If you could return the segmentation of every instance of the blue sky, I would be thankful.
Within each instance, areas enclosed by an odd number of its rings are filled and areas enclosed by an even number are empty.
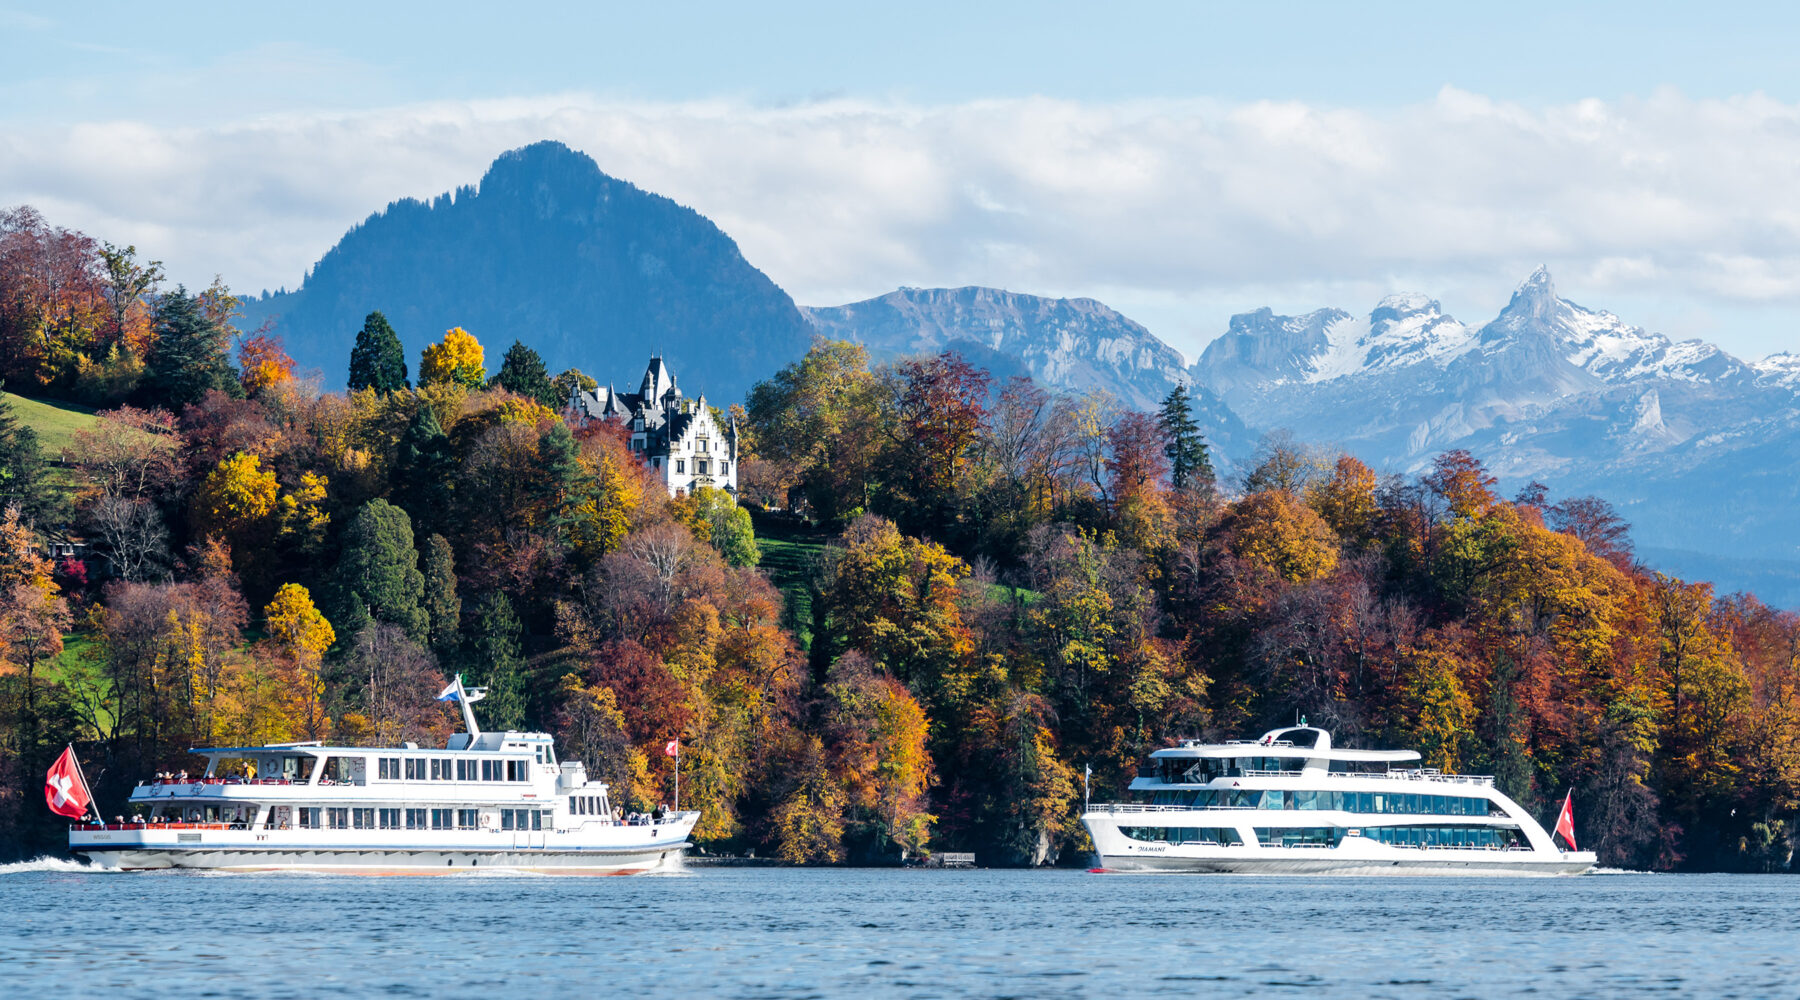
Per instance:
[[[594,155],[604,169],[701,209],[804,304],[828,304],[908,284],[980,283],[1108,300],[1192,354],[1237,310],[1369,307],[1387,291],[1425,290],[1465,321],[1483,322],[1533,264],[1550,262],[1565,295],[1675,336],[1704,336],[1748,357],[1800,346],[1800,106],[1800,5],[1632,4],[658,4],[535,5],[523,16],[486,4],[309,4],[302,12],[239,4],[14,5],[0,9],[0,203],[32,202],[55,221],[145,249],[190,283],[220,272],[239,289],[292,285],[344,229],[391,199],[473,182],[496,153],[535,137],[557,137]]]

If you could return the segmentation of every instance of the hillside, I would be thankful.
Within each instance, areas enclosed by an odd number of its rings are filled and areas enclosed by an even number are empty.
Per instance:
[[[91,410],[76,404],[27,398],[0,390],[0,400],[11,406],[16,417],[37,432],[40,452],[48,459],[56,459],[70,445],[76,432],[93,426],[97,419]]]
[[[629,377],[645,357],[659,352],[681,373],[689,392],[705,392],[722,403],[738,399],[753,382],[803,353],[813,332],[787,294],[743,258],[735,243],[702,215],[606,174],[587,156],[554,142],[541,142],[500,155],[479,183],[426,201],[398,200],[350,231],[318,262],[299,290],[245,302],[244,326],[251,329],[270,319],[301,367],[321,370],[327,387],[342,387],[354,335],[370,310],[383,310],[399,334],[414,372],[421,349],[453,325],[467,329],[486,345],[490,371],[515,337],[535,346],[553,371],[575,366],[602,380]]]

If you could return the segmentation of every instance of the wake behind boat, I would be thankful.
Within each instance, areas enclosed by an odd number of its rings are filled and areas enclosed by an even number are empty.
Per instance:
[[[1594,853],[1559,849],[1548,832],[1523,809],[1493,786],[1493,778],[1393,766],[1420,760],[1418,752],[1335,749],[1328,731],[1304,725],[1271,731],[1258,740],[1207,744],[1191,742],[1154,752],[1147,772],[1131,783],[1140,802],[1089,805],[1082,817],[1105,869],[1128,871],[1392,874],[1580,874],[1595,867]],[[1556,830],[1573,847],[1573,820],[1567,801]]]
[[[549,734],[530,732],[483,733],[470,706],[482,692],[464,690],[459,677],[443,695],[459,702],[468,732],[451,736],[445,749],[341,747],[309,743],[195,749],[209,761],[204,774],[142,781],[129,797],[138,822],[76,824],[70,829],[70,849],[100,865],[125,869],[194,868],[234,871],[298,870],[319,872],[431,874],[483,869],[563,874],[629,874],[678,865],[701,813],[673,811],[626,817],[611,805],[606,783],[590,782],[581,761],[557,761]],[[63,796],[86,795],[85,786],[63,783]],[[51,806],[58,809],[56,775],[52,773]]]

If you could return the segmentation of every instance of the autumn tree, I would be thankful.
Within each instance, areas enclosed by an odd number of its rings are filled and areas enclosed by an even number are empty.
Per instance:
[[[296,363],[285,351],[279,338],[261,332],[242,340],[238,350],[238,362],[240,386],[245,396],[254,397],[270,389],[293,381]]]
[[[990,378],[987,372],[971,365],[957,353],[948,351],[929,359],[903,361],[896,366],[892,408],[896,416],[896,439],[885,460],[884,480],[887,490],[882,504],[910,533],[943,532],[955,523],[957,505],[967,482],[966,474],[986,415],[985,404]]]
[[[324,652],[337,640],[331,625],[315,606],[308,591],[302,586],[290,583],[280,587],[264,611],[265,625],[271,639],[294,666],[298,684],[296,693],[300,708],[297,715],[303,730],[311,740],[322,738],[331,723],[324,713],[325,686],[320,671]]]
[[[368,389],[381,393],[399,391],[409,388],[407,367],[403,348],[396,334],[383,313],[374,311],[369,313],[355,339],[349,362],[348,387],[351,392]]]
[[[478,340],[460,327],[448,329],[442,340],[426,347],[423,351],[419,374],[420,387],[442,383],[455,384],[470,388],[480,388],[486,377],[482,346]]]
[[[1271,489],[1249,495],[1231,506],[1220,529],[1225,532],[1231,551],[1242,560],[1261,567],[1292,583],[1303,583],[1327,575],[1336,567],[1338,559],[1338,539],[1320,516],[1285,490]]]
[[[806,356],[752,387],[747,399],[747,428],[759,461],[773,465],[771,501],[785,506],[789,488],[802,495],[822,522],[835,526],[867,506],[872,468],[887,421],[882,387],[869,370],[867,349],[854,343],[816,339]]]

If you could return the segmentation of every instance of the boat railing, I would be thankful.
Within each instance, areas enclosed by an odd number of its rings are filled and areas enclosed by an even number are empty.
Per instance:
[[[1377,779],[1436,782],[1490,787],[1495,783],[1492,775],[1445,774],[1433,769],[1393,769],[1388,771],[1368,772],[1329,772],[1332,778]]]
[[[290,779],[284,778],[192,777],[186,778],[162,778],[142,779],[137,782],[137,787],[180,785],[288,785],[297,783]]]
[[[1123,803],[1093,803],[1088,806],[1086,811],[1092,813],[1144,813],[1210,811],[1253,811],[1255,806],[1227,805],[1213,805],[1199,806],[1168,804]]]
[[[150,822],[138,821],[131,822],[95,823],[91,822],[70,824],[70,830],[84,832],[111,831],[162,830],[213,830],[248,829],[247,823],[174,822]]]

